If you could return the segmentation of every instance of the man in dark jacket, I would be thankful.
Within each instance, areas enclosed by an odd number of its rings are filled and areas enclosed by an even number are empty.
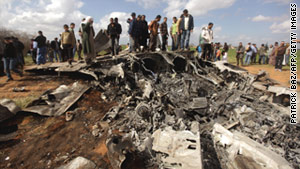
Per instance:
[[[183,16],[181,20],[180,25],[181,40],[181,47],[182,51],[184,49],[188,50],[189,49],[189,45],[190,35],[193,31],[194,27],[194,23],[193,16],[189,14],[187,9],[186,8],[183,12]]]
[[[35,41],[37,42],[38,46],[37,53],[37,57],[36,62],[37,60],[37,65],[44,64],[46,63],[46,56],[47,52],[46,41],[46,37],[44,36],[43,35],[42,31],[38,31],[38,35],[39,34],[36,38]]]
[[[287,47],[286,48],[285,43],[283,40],[275,53],[275,57],[276,61],[275,66],[275,71],[280,71],[281,73],[282,69],[282,64],[285,52]]]
[[[145,21],[146,17],[145,15],[142,15],[141,24],[141,30],[142,28],[141,33],[141,40],[140,45],[143,46],[143,50],[148,49],[147,44],[147,39],[149,38],[148,25],[147,21],[146,20]]]
[[[25,64],[23,53],[24,48],[25,48],[24,44],[20,41],[19,40],[18,38],[14,37],[12,37],[14,46],[15,46],[17,54],[16,63],[15,67],[16,66],[18,66],[22,68],[22,70]]]
[[[0,40],[0,76],[4,76],[5,75],[4,70],[3,58],[4,52],[4,44],[2,40]]]
[[[114,22],[113,18],[110,18],[110,24],[109,24],[107,29],[108,37],[110,38],[111,42],[111,46],[112,56],[114,56],[116,52],[115,51],[116,47],[115,49],[115,43],[118,35],[118,31],[115,23]]]
[[[129,52],[136,51],[137,45],[137,23],[136,14],[134,13],[131,14],[132,17],[129,28],[128,33],[129,33],[130,41],[131,51]]]
[[[118,55],[120,50],[119,42],[121,33],[122,33],[122,28],[121,24],[118,23],[118,19],[117,16],[114,20],[115,26],[116,24],[117,32],[118,36],[117,34],[116,45],[117,49],[116,50],[116,55]]]
[[[4,60],[3,58],[4,64],[4,68],[6,72],[7,78],[8,76],[7,82],[13,79],[11,75],[10,70],[14,71],[14,72],[19,74],[22,78],[23,75],[22,72],[16,69],[15,65],[17,57],[17,50],[14,45],[13,43],[13,39],[6,37],[4,40],[5,45],[4,50]]]
[[[57,36],[53,41],[52,40],[50,45],[52,50],[53,50],[53,54],[56,61],[56,62],[60,62],[62,61],[61,56],[60,49],[60,45],[58,41],[58,40]],[[58,58],[57,56],[58,54]]]

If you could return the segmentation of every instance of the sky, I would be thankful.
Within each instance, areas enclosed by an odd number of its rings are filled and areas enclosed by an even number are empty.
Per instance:
[[[214,42],[218,42],[236,45],[240,42],[246,43],[250,42],[258,44],[265,43],[271,44],[277,41],[289,41],[290,23],[289,4],[295,2],[298,6],[298,13],[300,12],[300,0],[0,0],[0,28],[2,27],[25,32],[36,36],[38,30],[42,30],[47,39],[52,40],[60,34],[63,30],[63,25],[74,22],[78,28],[83,17],[90,16],[94,17],[94,28],[97,33],[101,29],[106,29],[111,17],[118,17],[123,29],[121,37],[121,44],[128,44],[128,24],[125,22],[132,12],[139,14],[145,14],[148,22],[154,19],[157,14],[168,17],[168,27],[171,26],[173,16],[179,17],[184,9],[188,9],[189,13],[194,17],[195,28],[191,36],[191,44],[198,45],[201,28],[205,26],[210,22],[214,22]],[[297,27],[298,39],[300,39],[300,18],[298,14],[298,19]]]

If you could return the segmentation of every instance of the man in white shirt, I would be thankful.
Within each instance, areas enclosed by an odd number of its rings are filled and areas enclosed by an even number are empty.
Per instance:
[[[202,46],[202,50],[203,49],[201,58],[205,60],[205,59],[210,57],[211,55],[212,48],[211,44],[213,39],[213,32],[212,27],[213,29],[213,23],[210,22],[207,27],[203,27],[202,30],[200,38],[200,45]]]

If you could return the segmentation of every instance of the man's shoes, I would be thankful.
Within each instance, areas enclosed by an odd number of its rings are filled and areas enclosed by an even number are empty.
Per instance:
[[[13,81],[13,78],[8,78],[6,81],[6,82]]]
[[[23,77],[23,73],[21,71],[19,74],[20,77]]]

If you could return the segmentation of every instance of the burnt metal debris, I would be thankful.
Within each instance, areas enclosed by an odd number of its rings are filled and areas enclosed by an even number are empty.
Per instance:
[[[40,67],[32,67],[26,71],[38,73],[56,73],[60,75],[64,73],[73,77],[82,77],[78,75],[86,75],[90,81],[90,85],[102,92],[101,100],[117,102],[117,106],[113,107],[93,128],[93,135],[100,137],[103,130],[108,131],[108,137],[106,143],[111,164],[114,169],[125,168],[125,163],[138,157],[144,159],[144,168],[207,168],[212,169],[263,168],[273,168],[283,169],[294,168],[299,169],[300,163],[300,140],[299,125],[289,125],[289,89],[275,86],[276,82],[268,78],[267,73],[262,71],[257,75],[252,75],[240,68],[224,62],[208,62],[194,57],[193,52],[161,52],[132,54],[124,52],[117,57],[105,56],[98,57],[89,65],[78,62],[72,68],[62,64]],[[55,94],[47,92],[38,100],[48,104],[46,109],[35,109],[33,104],[26,110],[47,115],[62,115],[70,106],[59,109],[50,108],[52,104],[48,97]],[[72,99],[73,103],[89,88],[77,85],[72,90],[78,91]],[[61,104],[65,102],[56,97],[55,103]],[[70,91],[67,95],[74,93]]]

